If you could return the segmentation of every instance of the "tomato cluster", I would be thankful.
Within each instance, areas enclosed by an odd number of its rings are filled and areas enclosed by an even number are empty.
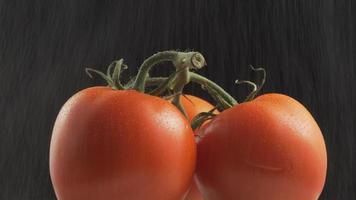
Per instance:
[[[88,72],[96,72],[108,82],[108,86],[91,87],[78,92],[66,102],[59,113],[53,129],[50,150],[50,175],[57,198],[61,200],[112,200],[116,199],[135,200],[286,200],[316,200],[319,196],[325,183],[327,158],[325,143],[320,129],[312,116],[303,105],[292,98],[281,94],[265,94],[254,98],[261,87],[247,81],[238,82],[251,84],[255,88],[243,103],[239,103],[215,83],[190,71],[191,67],[198,69],[205,65],[205,61],[201,54],[194,52],[182,52],[169,51],[156,54],[146,60],[141,66],[138,75],[124,85],[120,81],[121,68],[126,66],[119,60],[110,65],[107,74],[88,68]],[[217,101],[215,106],[196,96],[182,94],[184,86],[190,82],[199,83]],[[162,61],[172,61],[177,70],[168,77],[149,77],[148,73],[151,67]]]

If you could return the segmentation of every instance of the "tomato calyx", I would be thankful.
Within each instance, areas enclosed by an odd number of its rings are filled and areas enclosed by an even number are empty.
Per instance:
[[[186,116],[185,110],[180,101],[180,96],[183,95],[183,89],[188,83],[193,82],[198,84],[215,100],[216,104],[215,109],[212,111],[202,113],[195,118],[192,122],[193,129],[197,128],[206,121],[212,119],[216,115],[212,113],[216,108],[220,111],[228,109],[238,104],[239,102],[227,92],[217,84],[205,77],[191,71],[193,69],[200,69],[206,65],[205,57],[201,53],[192,51],[190,52],[183,52],[171,50],[159,52],[149,57],[142,63],[136,76],[132,77],[126,84],[122,84],[120,80],[120,76],[123,69],[127,69],[127,65],[125,64],[123,59],[115,60],[108,66],[106,74],[97,70],[90,68],[86,68],[86,73],[92,78],[91,72],[96,73],[107,82],[108,86],[115,90],[122,90],[133,89],[139,92],[161,97],[168,92],[172,100],[171,102]],[[255,68],[250,65],[251,69],[256,72],[263,72],[263,77],[261,83],[258,85],[251,81],[243,80],[235,80],[236,85],[247,84],[252,87],[252,91],[247,96],[244,100],[244,102],[253,100],[261,89],[265,82],[266,76],[266,71],[262,68]],[[172,63],[176,70],[167,77],[150,77],[149,72],[154,66],[167,61]],[[147,92],[146,88],[152,86],[156,87],[148,91]]]
[[[133,89],[143,93],[145,93],[146,88],[146,84],[150,78],[149,76],[149,72],[151,68],[160,63],[168,61],[172,62],[176,70],[167,78],[158,84],[158,87],[151,91],[147,94],[158,96],[168,90],[172,90],[175,95],[172,101],[172,103],[186,116],[184,109],[181,105],[179,97],[183,90],[184,86],[190,82],[189,69],[199,69],[205,66],[206,62],[204,57],[201,53],[192,51],[193,52],[166,51],[162,51],[155,54],[146,59],[141,65],[139,69],[138,74],[133,78],[125,85],[121,84],[120,79],[121,67],[128,67],[123,63],[123,59],[118,60],[109,65],[108,69],[106,74],[97,70],[89,68],[86,68],[86,71],[89,76],[92,77],[90,72],[94,72],[103,78],[107,82],[109,87],[113,89],[121,90],[128,89]],[[113,72],[111,73],[113,65],[115,66]]]
[[[216,105],[214,110],[208,112],[204,112],[196,116],[191,122],[191,126],[194,130],[199,127],[208,120],[210,120],[217,115],[212,112],[216,109],[222,111],[230,108],[240,103],[227,92],[216,83],[203,76],[193,72],[189,71],[186,75],[189,81],[199,84],[202,88],[204,90],[209,93],[209,95],[216,101]],[[247,84],[252,87],[252,90],[247,96],[243,102],[245,102],[253,100],[264,85],[266,78],[266,72],[264,68],[256,68],[251,65],[250,64],[250,68],[254,71],[263,73],[263,77],[261,83],[258,85],[252,81],[244,80],[236,80],[234,83],[238,85],[243,84]],[[147,85],[165,85],[163,88],[167,89],[167,85],[169,88],[169,84],[163,84],[169,82],[170,78],[162,77],[153,77],[146,80]],[[183,93],[175,94],[176,98]]]
[[[159,52],[146,59],[141,65],[133,85],[133,89],[141,92],[145,92],[145,85],[146,81],[149,76],[149,72],[152,67],[162,62],[170,61],[174,64],[176,71],[183,70],[175,75],[181,77],[176,79],[175,87],[180,88],[182,84],[186,84],[190,80],[187,80],[186,73],[190,69],[200,69],[206,65],[205,59],[201,53],[197,52],[189,52],[167,51],[162,51],[164,52]]]
[[[90,68],[86,68],[85,71],[91,79],[92,77],[91,71],[92,72],[96,74],[97,74],[107,82],[108,86],[112,88],[113,89],[121,90],[125,89],[125,88],[124,84],[123,86],[120,80],[121,71],[122,69],[126,69],[128,68],[126,64],[123,63],[124,60],[123,59],[119,59],[114,61],[108,66],[106,74],[100,71]],[[113,72],[112,73],[112,68],[114,68]]]
[[[195,73],[191,72],[191,77],[192,81],[197,83],[201,85],[203,89],[207,91],[210,95],[217,103],[216,108],[221,111],[228,109],[238,104],[240,104],[235,99],[219,86],[213,82],[206,78]],[[252,86],[252,90],[247,96],[243,102],[245,102],[253,100],[262,88],[265,82],[266,78],[266,72],[264,68],[256,68],[251,65],[250,66],[251,69],[256,72],[263,72],[263,77],[260,84],[258,85],[251,81],[245,80],[236,80],[234,83],[238,85],[243,84],[247,84]],[[212,119],[216,115],[209,111],[210,112],[201,113],[201,115],[198,115],[192,120],[191,125],[194,130],[201,126],[205,122]]]
[[[264,85],[266,80],[266,70],[263,68],[256,68],[251,65],[248,66],[254,71],[257,72],[262,72],[263,76],[262,77],[261,83],[257,86],[254,82],[246,80],[237,80],[236,79],[235,84],[241,84],[245,83],[253,87],[253,89],[245,99],[244,102],[250,101],[253,100],[260,91]]]
[[[91,72],[98,74],[102,78],[106,81],[111,88],[120,90],[125,89],[134,89],[140,92],[145,92],[146,83],[149,76],[149,72],[153,66],[163,62],[170,61],[175,65],[176,71],[169,76],[160,86],[162,89],[150,93],[158,93],[159,95],[161,90],[167,89],[167,87],[172,87],[172,83],[174,88],[183,88],[185,84],[189,83],[189,77],[185,74],[191,69],[200,69],[206,65],[205,59],[201,53],[197,52],[190,52],[168,51],[163,51],[155,54],[146,59],[140,66],[138,74],[125,85],[121,85],[120,79],[121,69],[127,69],[127,65],[123,63],[123,59],[115,60],[108,66],[106,74],[100,71],[90,68],[86,68],[85,70],[89,77],[92,77]],[[114,69],[112,73],[112,68]]]
[[[190,82],[189,69],[200,69],[206,65],[206,62],[204,57],[201,53],[197,52],[186,52],[168,51],[164,51],[155,54],[144,61],[140,67],[132,88],[141,92],[145,92],[145,87],[147,80],[149,77],[149,71],[152,67],[161,62],[167,61],[171,61],[175,67],[176,71],[168,77],[168,79],[162,82],[152,93],[158,95],[167,90],[171,90],[175,95],[172,102],[185,116],[187,116],[183,107],[180,101],[180,95],[182,93],[184,86]]]
[[[194,117],[191,123],[191,126],[193,130],[195,130],[201,126],[205,121],[213,119],[217,114],[213,113],[217,110],[217,107],[214,107],[214,108],[207,112],[203,112],[198,114],[198,115]],[[197,135],[195,136],[199,137],[201,136]]]

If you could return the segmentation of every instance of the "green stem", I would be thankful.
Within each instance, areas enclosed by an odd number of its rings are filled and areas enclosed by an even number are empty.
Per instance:
[[[173,61],[177,56],[178,52],[174,51],[163,51],[165,52],[160,52],[153,55],[144,61],[140,67],[139,71],[136,77],[133,88],[141,92],[144,92],[145,90],[145,83],[148,76],[148,74],[151,68],[155,65],[161,62],[169,61]]]
[[[204,112],[200,113],[194,117],[191,123],[191,126],[193,130],[197,129],[199,127],[206,121],[213,118],[213,117],[217,115],[213,113],[216,109],[217,108],[214,108],[208,112]]]
[[[149,77],[146,81],[146,85],[145,85],[146,87],[159,85],[164,82],[167,81],[168,78],[166,77]]]
[[[150,95],[158,96],[160,95],[168,89],[172,89],[171,84],[175,81],[176,77],[177,74],[186,69],[184,68],[179,70],[178,70],[171,74],[168,78],[164,78],[160,77],[161,82],[158,82],[158,78],[148,78],[146,81],[145,87],[150,86],[150,84],[155,85],[159,85],[155,89],[149,92]],[[156,81],[157,82],[152,82],[152,81]],[[155,84],[152,84],[153,83]]]
[[[236,85],[243,84],[245,84],[243,83],[250,85],[248,86],[252,86],[252,90],[248,95],[243,102],[251,101],[252,100],[254,96],[256,91],[257,91],[258,87],[256,84],[251,81],[243,80],[236,80],[235,83]]]
[[[114,71],[111,78],[114,83],[115,87],[120,90],[123,90],[124,88],[125,87],[121,84],[120,79],[121,72],[123,64],[123,59],[121,59],[113,62],[115,66],[114,69]],[[110,77],[110,69],[109,67],[107,75],[108,74]]]
[[[203,67],[206,63],[204,57],[199,53],[193,52],[189,54],[187,54],[189,60],[183,57],[182,58],[177,60],[174,64],[176,68],[176,71],[179,71],[176,76],[174,82],[172,89],[173,89],[174,94],[178,94],[173,98],[172,103],[182,112],[184,116],[188,118],[184,108],[181,103],[180,96],[183,92],[184,86],[190,82],[190,72],[189,70],[193,68],[199,68]]]
[[[173,88],[173,92],[179,95],[177,95],[173,98],[172,103],[182,112],[185,117],[187,117],[187,113],[186,113],[184,108],[181,104],[180,97],[183,91],[185,85],[189,83],[190,81],[189,68],[180,68],[184,70],[183,71],[177,74]],[[177,66],[175,67],[179,68],[181,67]]]
[[[256,68],[251,65],[250,66],[250,67],[253,71],[258,72],[262,72],[263,74],[263,76],[261,82],[258,87],[257,87],[255,91],[251,92],[250,94],[247,98],[248,101],[254,99],[255,97],[260,91],[264,85],[266,80],[266,70],[263,68]]]
[[[134,83],[133,88],[134,89],[138,91],[143,92],[145,91],[145,86],[146,80],[149,76],[149,72],[152,67],[159,63],[169,61],[173,62],[177,69],[178,70],[177,66],[182,67],[182,66],[186,66],[190,68],[194,68],[198,69],[204,66],[205,62],[204,58],[200,53],[196,52],[186,52],[168,51],[164,51],[155,54],[145,60],[140,67],[139,71],[137,75]]]
[[[235,105],[239,103],[222,88],[218,85],[212,81],[200,75],[193,72],[189,72],[190,80],[191,81],[195,82],[203,86],[207,86],[211,88],[222,98],[223,98],[224,102],[226,102],[231,105]],[[151,77],[147,79],[147,85],[151,85],[150,86],[154,85],[158,85],[162,83],[163,82],[167,81],[168,78],[164,77]]]
[[[211,88],[220,95],[223,99],[225,101],[231,105],[235,105],[239,103],[238,102],[222,88],[218,85],[212,81],[200,75],[193,72],[190,72],[190,77],[191,81],[195,82],[203,86],[205,86],[205,85]]]

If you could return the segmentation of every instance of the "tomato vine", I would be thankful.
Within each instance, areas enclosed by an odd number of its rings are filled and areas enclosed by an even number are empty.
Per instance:
[[[180,95],[182,95],[184,87],[191,82],[199,84],[203,89],[207,91],[216,102],[216,109],[225,110],[238,104],[238,101],[216,83],[205,77],[197,73],[190,71],[193,70],[198,70],[204,67],[206,64],[205,58],[201,53],[193,51],[189,52],[172,51],[167,51],[159,52],[147,58],[140,66],[137,75],[125,84],[122,84],[120,80],[121,70],[128,68],[123,59],[115,60],[108,66],[106,74],[97,70],[90,68],[86,68],[86,71],[91,78],[92,76],[90,72],[94,72],[104,79],[112,89],[123,90],[133,89],[143,93],[147,93],[156,96],[162,96],[167,90],[174,94],[172,102],[184,115],[186,115],[185,111],[180,102]],[[262,68],[256,68],[250,66],[253,71],[263,73],[263,77],[261,83],[257,86],[254,82],[245,80],[236,80],[235,84],[247,84],[252,86],[252,90],[247,96],[244,101],[249,101],[253,100],[264,84],[266,79],[266,71]],[[150,77],[149,72],[155,66],[166,61],[173,63],[175,71],[167,77]],[[206,121],[214,117],[213,111],[211,111],[199,114],[192,122],[192,127],[196,128]],[[146,92],[146,87],[150,86],[157,86],[152,90]]]

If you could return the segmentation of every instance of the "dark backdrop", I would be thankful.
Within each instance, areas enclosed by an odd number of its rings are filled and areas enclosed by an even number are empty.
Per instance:
[[[98,79],[90,80],[84,72],[84,67],[90,66],[103,70],[114,59],[123,57],[131,68],[128,72],[136,72],[138,64],[146,57],[160,50],[175,49],[192,49],[202,52],[206,58],[209,66],[200,72],[220,84],[228,91],[241,100],[246,93],[246,89],[237,88],[233,83],[235,78],[248,79],[258,79],[248,68],[248,64],[265,67],[268,73],[267,81],[262,93],[275,92],[288,94],[303,103],[313,114],[323,131],[328,151],[328,173],[326,185],[321,199],[336,200],[351,200],[356,198],[355,159],[355,140],[356,100],[355,96],[356,40],[355,0],[288,0],[260,1],[256,0],[204,1],[188,1],[146,0],[139,3],[132,1],[83,1],[36,0],[30,1],[0,0],[0,143],[0,200],[39,199],[54,199],[48,168],[48,154],[51,131],[55,118],[62,104],[78,90],[103,82]],[[204,96],[198,87],[190,87],[187,92],[193,90]]]

